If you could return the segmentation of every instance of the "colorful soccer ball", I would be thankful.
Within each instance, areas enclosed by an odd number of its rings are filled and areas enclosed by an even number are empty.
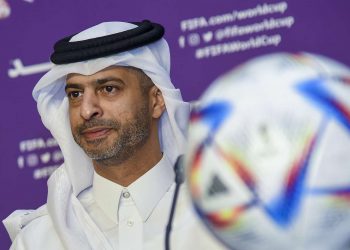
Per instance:
[[[239,67],[215,81],[197,103],[191,115],[188,152],[186,160],[187,181],[196,211],[209,230],[225,245],[232,249],[241,250],[341,250],[350,249],[350,72],[349,68],[322,56],[304,53],[300,54],[273,54],[257,58]]]

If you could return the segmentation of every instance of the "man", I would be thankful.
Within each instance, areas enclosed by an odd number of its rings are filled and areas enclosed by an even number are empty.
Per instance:
[[[58,142],[64,156],[64,164],[52,174],[48,182],[48,195],[47,204],[34,211],[17,211],[7,218],[4,223],[13,241],[12,249],[164,249],[164,235],[174,191],[174,174],[173,167],[177,158],[184,153],[186,130],[189,111],[189,104],[182,101],[180,91],[174,88],[169,76],[170,64],[169,50],[166,41],[162,38],[164,31],[160,25],[146,21],[136,24],[117,22],[103,23],[64,39],[55,44],[55,52],[50,59],[56,64],[36,85],[33,92],[43,122]],[[171,249],[217,249],[218,247],[200,227],[195,220],[183,191],[179,198],[171,240]]]

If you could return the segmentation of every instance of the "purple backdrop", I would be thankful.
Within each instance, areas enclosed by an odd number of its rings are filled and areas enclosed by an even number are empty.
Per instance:
[[[1,220],[16,209],[36,208],[45,202],[47,189],[46,185],[47,177],[62,161],[62,156],[55,142],[48,131],[42,125],[36,109],[36,105],[31,96],[32,89],[37,81],[50,66],[48,59],[54,42],[63,37],[104,21],[136,21],[147,19],[162,23],[166,28],[166,38],[170,45],[172,56],[172,78],[175,85],[182,89],[184,99],[188,101],[197,99],[205,88],[220,74],[254,56],[271,52],[284,51],[294,52],[305,51],[323,54],[350,65],[350,56],[348,50],[350,39],[348,28],[350,17],[348,13],[350,2],[345,0],[310,0],[306,1],[298,0],[281,1],[271,0],[242,0],[190,1],[186,0],[118,1],[107,0],[95,1],[82,1],[52,0],[48,1],[28,0],[0,0],[0,76],[1,92],[0,105],[2,113],[0,135],[0,188],[1,192],[0,211]],[[4,228],[0,225],[0,249],[9,249],[10,242]]]

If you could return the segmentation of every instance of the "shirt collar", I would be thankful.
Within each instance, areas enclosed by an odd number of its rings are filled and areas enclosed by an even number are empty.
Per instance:
[[[146,221],[151,214],[153,210],[161,199],[169,189],[174,180],[175,176],[172,165],[167,157],[163,152],[163,157],[155,166],[134,182],[127,187],[124,187],[109,180],[99,175],[95,171],[94,175],[92,188],[94,197],[98,205],[109,218],[118,223],[118,209],[122,193],[126,191],[130,192],[130,197],[134,202],[143,220]]]

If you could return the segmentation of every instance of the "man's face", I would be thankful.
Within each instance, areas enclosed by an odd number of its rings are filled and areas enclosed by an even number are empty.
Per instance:
[[[68,74],[67,79],[66,91],[69,101],[69,113],[72,132],[74,138],[77,143],[86,153],[89,157],[97,161],[110,161],[117,164],[121,163],[127,159],[140,147],[146,143],[150,133],[150,125],[152,117],[149,110],[149,94],[141,91],[140,79],[134,70],[128,68],[115,66],[107,68],[92,75],[87,76],[79,74]]]

